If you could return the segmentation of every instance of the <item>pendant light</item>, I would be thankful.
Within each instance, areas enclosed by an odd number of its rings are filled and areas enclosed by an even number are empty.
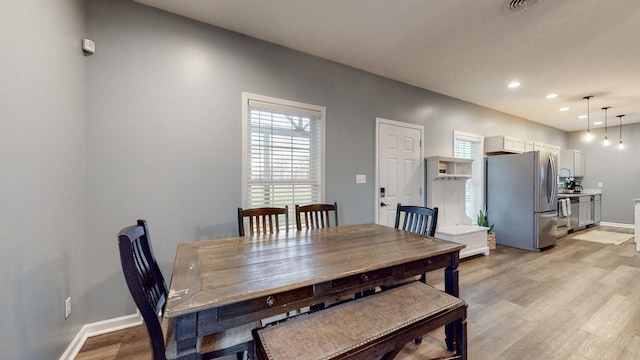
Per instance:
[[[609,146],[610,144],[610,142],[607,135],[607,110],[611,108],[610,106],[609,106],[601,108],[605,111],[605,134],[603,144],[605,146]]]
[[[593,139],[593,135],[590,132],[590,123],[589,108],[590,98],[594,97],[592,96],[585,96],[582,98],[587,100],[587,133],[585,137],[586,142],[587,141],[591,141]]]
[[[624,149],[624,145],[622,139],[622,117],[626,115],[617,115],[617,116],[619,119],[619,140],[618,149],[620,150]]]

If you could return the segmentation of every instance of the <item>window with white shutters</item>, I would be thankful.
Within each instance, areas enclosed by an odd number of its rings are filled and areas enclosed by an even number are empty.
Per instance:
[[[473,159],[472,166],[472,177],[466,182],[466,215],[476,222],[479,210],[484,209],[484,144],[484,137],[479,135],[472,134],[454,131],[454,157],[469,159]]]
[[[243,128],[243,207],[248,208],[289,206],[290,227],[295,227],[294,212],[296,204],[321,203],[324,197],[324,133],[325,107],[318,106],[244,93],[243,98],[244,123]]]

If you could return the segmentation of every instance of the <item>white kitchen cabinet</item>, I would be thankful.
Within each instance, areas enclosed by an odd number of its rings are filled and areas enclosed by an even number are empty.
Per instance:
[[[582,151],[574,149],[566,149],[560,151],[560,168],[564,168],[569,169],[572,177],[584,177],[584,154]]]
[[[536,142],[534,144],[534,150],[539,151],[549,151],[549,145],[544,143]]]
[[[508,136],[501,135],[497,136],[485,137],[485,153],[493,154],[500,153],[521,153],[525,152],[525,140],[519,138]]]
[[[513,153],[520,153],[539,150],[544,151],[550,151],[560,155],[560,147],[556,145],[533,141],[505,135],[501,135],[497,136],[485,137],[485,153],[490,154]]]
[[[640,199],[635,199],[634,202],[634,220],[635,228],[634,232],[635,236],[634,239],[636,246],[636,251],[640,251],[640,238],[639,240],[640,234]]]
[[[555,145],[548,144],[544,143],[536,142],[534,144],[534,150],[538,150],[549,151],[558,154],[560,153],[560,147]]]
[[[574,156],[574,169],[575,175],[573,176],[584,176],[585,174],[585,166],[584,153],[581,151],[575,151]]]
[[[535,142],[527,140],[525,140],[525,152],[534,151],[535,149]]]
[[[591,195],[591,217],[592,223],[596,224],[600,222],[601,220],[601,195],[599,194],[593,194],[595,195]]]

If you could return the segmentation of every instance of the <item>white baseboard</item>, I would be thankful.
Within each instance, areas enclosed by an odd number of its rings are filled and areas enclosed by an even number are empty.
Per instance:
[[[75,337],[60,358],[60,360],[74,360],[86,340],[90,337],[124,329],[142,324],[142,318],[137,311],[136,314],[127,315],[120,317],[105,320],[83,325]]]
[[[607,222],[600,222],[599,224],[600,226],[604,226],[617,227],[634,229],[636,225],[632,224],[615,223]]]

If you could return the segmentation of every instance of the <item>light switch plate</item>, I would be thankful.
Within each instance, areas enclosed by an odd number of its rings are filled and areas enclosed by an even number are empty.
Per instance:
[[[356,175],[356,183],[361,184],[367,183],[366,182],[366,175],[360,174],[362,175]]]

